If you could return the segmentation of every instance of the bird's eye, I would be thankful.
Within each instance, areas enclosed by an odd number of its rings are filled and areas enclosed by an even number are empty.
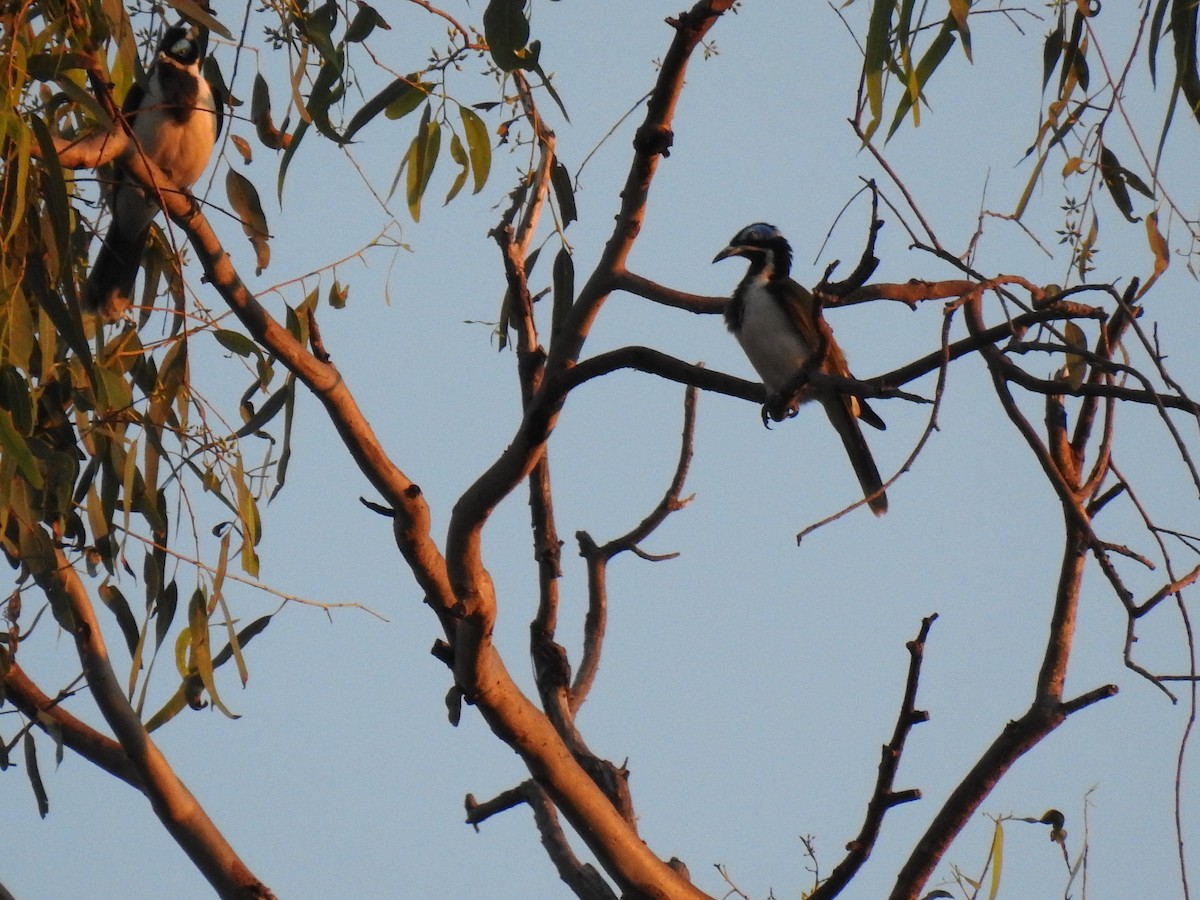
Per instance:
[[[170,49],[171,56],[181,57],[185,56],[190,52],[191,43],[189,39],[183,38],[173,44]]]

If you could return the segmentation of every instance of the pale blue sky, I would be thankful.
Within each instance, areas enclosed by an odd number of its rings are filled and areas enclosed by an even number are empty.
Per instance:
[[[922,789],[925,799],[891,811],[875,854],[846,897],[878,898],[948,791],[1031,695],[1055,583],[1061,527],[1054,496],[996,402],[980,361],[955,364],[937,432],[910,474],[889,490],[892,511],[880,521],[861,509],[794,546],[794,533],[858,497],[855,482],[832,430],[812,410],[767,433],[754,406],[717,395],[700,397],[694,464],[685,492],[697,497],[647,542],[648,551],[681,553],[668,563],[622,558],[610,568],[610,620],[603,669],[578,722],[594,751],[628,765],[642,836],[661,857],[680,856],[702,889],[722,896],[718,862],[750,897],[797,897],[812,884],[798,836],[812,834],[825,873],[857,831],[904,685],[908,641],[935,610],[918,706],[933,718],[912,732],[896,787]],[[282,898],[566,897],[524,808],[490,819],[477,834],[462,822],[465,793],[484,799],[524,779],[521,764],[468,707],[457,730],[445,721],[446,668],[427,653],[439,629],[392,543],[389,524],[358,504],[370,492],[310,397],[299,400],[290,484],[266,511],[262,577],[278,589],[320,601],[358,601],[385,616],[288,606],[248,649],[249,687],[224,671],[224,699],[242,718],[187,712],[155,737],[247,863]],[[718,56],[694,60],[631,269],[684,291],[725,295],[741,277],[741,262],[708,263],[740,226],[763,219],[779,226],[796,247],[795,277],[812,283],[830,259],[857,260],[869,212],[860,200],[843,219],[819,262],[816,253],[843,204],[869,176],[900,199],[848,127],[860,63],[854,41],[827,4],[750,2],[713,29]],[[499,150],[485,192],[438,207],[452,175],[438,170],[419,226],[394,202],[411,253],[376,250],[337,273],[351,288],[348,309],[319,313],[325,343],[395,460],[426,492],[440,537],[455,498],[509,442],[520,416],[512,353],[497,352],[482,321],[495,321],[504,287],[496,246],[486,235],[526,156]],[[1013,768],[938,870],[979,874],[992,834],[988,815],[1065,812],[1072,855],[1084,840],[1083,804],[1090,793],[1088,897],[1179,896],[1171,791],[1186,711],[1121,665],[1125,617],[1095,572],[1087,581],[1069,693],[1117,682],[1121,694],[1080,714]],[[1029,39],[995,15],[975,18],[974,67],[956,50],[931,91],[932,111],[888,145],[887,156],[948,248],[964,250],[981,207],[1010,210],[1030,172],[1020,161],[1038,119],[1043,23],[1017,16]],[[18,898],[204,898],[210,891],[137,794],[70,754],[56,770],[42,741],[51,816],[42,822],[19,771],[1,781],[0,831],[10,836],[0,879]],[[585,583],[572,535],[584,528],[600,541],[626,531],[653,507],[672,474],[681,416],[681,387],[626,372],[587,386],[571,399],[550,447],[565,568],[560,638],[576,663]],[[533,28],[572,123],[543,103],[571,171],[651,84],[681,3],[631,0],[601,4],[535,1]],[[387,223],[344,157],[310,135],[293,163],[281,209],[269,202],[274,258],[258,279],[237,223],[213,217],[250,287],[261,291],[356,250]],[[604,307],[587,352],[640,343],[749,378],[752,371],[721,323],[618,294]],[[531,687],[525,645],[537,594],[523,491],[499,508],[485,534],[485,555],[500,592],[497,641],[516,678]],[[870,377],[936,347],[941,305],[869,304],[829,315],[856,373]],[[1195,532],[1196,498],[1152,414],[1127,410],[1117,453],[1166,524]],[[584,169],[571,239],[580,284],[610,228],[638,114],[622,125]],[[1158,320],[1175,373],[1196,393],[1197,287],[1178,259],[1149,300],[1147,320]],[[1060,897],[1066,887],[1063,860],[1043,827],[1008,823],[1002,897]],[[1063,283],[1067,257],[1047,258],[1011,224],[989,221],[976,263],[981,270]],[[415,5],[389,4],[371,48],[397,72],[415,69],[445,29]],[[1102,200],[1098,281],[1150,272],[1144,233]],[[379,122],[365,128],[352,152],[378,190],[386,191],[416,124]],[[928,409],[893,401],[876,405],[890,428],[868,437],[886,477],[902,463],[921,433]],[[902,225],[888,212],[876,280],[952,277],[951,269],[909,249]],[[194,342],[192,375],[207,398],[232,411],[245,381],[201,338]],[[75,672],[70,641],[43,626],[20,660],[50,690]],[[1151,667],[1187,670],[1178,617],[1164,610],[1146,625],[1138,657]],[[1180,119],[1164,169],[1182,207],[1195,212],[1196,127]],[[1059,160],[1035,195],[1028,224],[1052,250],[1061,218]],[[248,620],[277,607],[272,596],[226,585],[236,613]],[[248,174],[269,199],[278,161],[259,146]],[[1111,538],[1153,550],[1125,513],[1113,512]],[[1134,107],[1152,146],[1164,95]],[[469,68],[452,85],[464,100],[493,99]],[[151,695],[166,698],[175,682],[164,657]],[[1103,48],[1121,64],[1128,39],[1116,28]],[[1109,140],[1132,169],[1135,156],[1114,122]],[[287,82],[269,71],[279,119]],[[1194,752],[1185,769],[1185,791],[1196,800]],[[1161,577],[1129,574],[1142,597]],[[446,6],[472,22],[484,4]],[[108,640],[118,665],[127,665],[115,627]],[[1194,843],[1199,823],[1193,801],[1184,822]],[[846,11],[861,36],[865,3]],[[70,709],[99,721],[84,697]],[[249,63],[234,91],[249,96]],[[1106,3],[1102,25],[1123,14]],[[533,279],[549,284],[548,258]],[[1179,423],[1194,447],[1196,423]],[[228,73],[231,48],[215,50]]]

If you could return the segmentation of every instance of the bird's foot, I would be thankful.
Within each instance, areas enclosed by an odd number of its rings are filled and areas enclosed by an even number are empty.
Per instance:
[[[794,392],[790,393],[779,393],[770,395],[761,410],[762,421],[765,427],[770,428],[769,421],[781,422],[797,415],[800,404],[800,394]]]

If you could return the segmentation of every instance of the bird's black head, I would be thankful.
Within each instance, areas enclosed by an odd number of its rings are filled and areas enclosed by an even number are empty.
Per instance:
[[[207,40],[207,29],[181,23],[167,29],[159,46],[159,55],[180,65],[186,67],[199,63],[205,55]]]
[[[722,251],[714,258],[713,263],[734,256],[745,257],[750,263],[750,270],[753,275],[768,269],[770,277],[785,278],[789,276],[792,257],[791,247],[778,228],[772,225],[760,222],[748,226],[739,231]]]

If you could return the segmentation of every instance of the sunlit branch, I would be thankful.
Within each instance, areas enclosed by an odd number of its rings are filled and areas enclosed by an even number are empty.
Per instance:
[[[684,398],[684,418],[679,456],[671,482],[656,507],[635,528],[599,547],[586,530],[576,533],[581,555],[587,563],[588,581],[588,610],[585,621],[582,659],[570,693],[570,709],[574,714],[586,699],[598,670],[607,620],[607,565],[614,557],[627,550],[651,561],[661,561],[672,558],[677,554],[650,555],[641,550],[639,545],[656,530],[670,514],[683,508],[691,500],[681,496],[692,457],[695,424],[696,388],[690,385]]]
[[[29,720],[49,734],[53,726],[56,740],[61,738],[63,744],[100,768],[144,793],[141,777],[118,742],[94,729],[74,716],[62,707],[59,698],[51,698],[38,688],[15,660],[9,659],[4,674],[4,698],[19,709]]]
[[[30,555],[26,560],[39,587],[46,593],[52,607],[71,619],[72,633],[88,687],[98,707],[122,748],[159,820],[222,898],[274,896],[248,869],[168,763],[131,706],[111,666],[100,625],[84,585],[60,548],[56,548],[46,558]],[[50,538],[43,533],[37,540],[44,547],[49,545]]]

